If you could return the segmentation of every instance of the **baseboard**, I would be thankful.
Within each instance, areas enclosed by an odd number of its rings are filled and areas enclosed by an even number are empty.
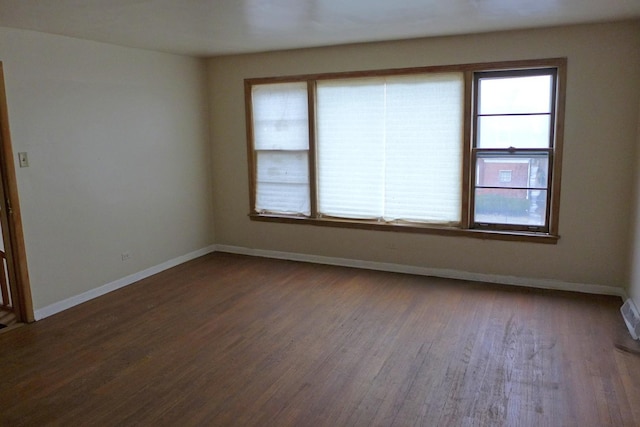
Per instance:
[[[215,251],[269,258],[297,261],[366,269],[437,277],[539,288],[605,295],[620,296],[624,301],[627,297],[626,291],[622,288],[602,285],[577,283],[544,279],[476,273],[449,269],[441,269],[343,258],[256,249],[225,245],[211,245],[122,278],[99,287],[36,310],[34,314],[35,320],[40,320],[143,279],[204,255]]]
[[[36,321],[50,316],[80,304],[131,284],[148,277],[186,262],[215,251],[215,244],[175,258],[144,270],[130,275],[109,283],[47,306],[40,309],[35,310],[34,315]]]
[[[547,289],[568,291],[593,294],[620,296],[624,301],[627,292],[622,288],[604,285],[567,282],[556,280],[511,276],[477,273],[448,269],[431,268],[389,263],[367,261],[333,257],[255,249],[225,245],[216,245],[215,251],[262,257],[349,267],[427,276],[511,285]]]

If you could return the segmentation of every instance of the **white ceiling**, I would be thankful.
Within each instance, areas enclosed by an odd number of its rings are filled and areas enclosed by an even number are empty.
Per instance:
[[[208,56],[373,41],[551,26],[565,24],[607,21],[640,17],[640,0],[0,0],[0,26],[33,30],[127,46],[197,56]]]

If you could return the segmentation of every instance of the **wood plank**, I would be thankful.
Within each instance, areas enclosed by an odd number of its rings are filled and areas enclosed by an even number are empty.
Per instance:
[[[600,425],[631,426],[640,425],[640,357],[632,351],[621,351],[636,344],[624,340],[626,330],[619,313],[620,298],[502,286],[215,253],[182,265],[46,319],[0,334],[0,402],[0,425],[303,425],[326,426],[361,425],[409,426],[462,425]]]

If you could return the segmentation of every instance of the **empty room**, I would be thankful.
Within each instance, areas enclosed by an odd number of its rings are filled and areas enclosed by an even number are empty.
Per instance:
[[[304,0],[57,2],[0,0],[0,399],[0,425],[392,426],[640,426],[640,151],[640,2],[630,0],[453,1],[433,0],[364,1]]]

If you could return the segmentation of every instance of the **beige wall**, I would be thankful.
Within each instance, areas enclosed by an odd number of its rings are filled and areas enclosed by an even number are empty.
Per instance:
[[[4,66],[14,152],[28,151],[30,168],[16,168],[34,305],[38,309],[210,245],[213,241],[211,212],[210,167],[206,64],[201,60],[108,45],[39,33],[0,28],[0,59]],[[120,255],[129,250],[132,258],[124,263]]]
[[[35,309],[42,308],[215,243],[251,248],[489,274],[545,279],[623,287],[632,281],[631,292],[640,303],[640,272],[630,267],[640,262],[640,255],[629,256],[629,247],[640,248],[640,230],[633,239],[630,229],[639,136],[640,65],[640,22],[621,23],[347,46],[216,58],[206,61],[0,27],[0,60],[4,65],[14,152],[28,151],[31,167],[16,168]],[[249,210],[242,79],[249,77],[550,57],[568,56],[569,64],[560,230],[562,237],[558,245],[486,241],[460,237],[419,235],[252,222],[246,217]],[[120,261],[124,250],[132,253],[130,261]]]
[[[213,58],[208,61],[210,84],[216,243],[249,248],[393,263],[477,273],[555,280],[575,283],[625,287],[629,280],[630,215],[634,175],[640,89],[640,22],[620,23],[381,43]],[[249,205],[244,114],[243,83],[244,78],[284,75],[552,57],[568,56],[568,73],[565,138],[559,243],[555,245],[478,240],[464,237],[435,236],[255,222],[248,220]]]

